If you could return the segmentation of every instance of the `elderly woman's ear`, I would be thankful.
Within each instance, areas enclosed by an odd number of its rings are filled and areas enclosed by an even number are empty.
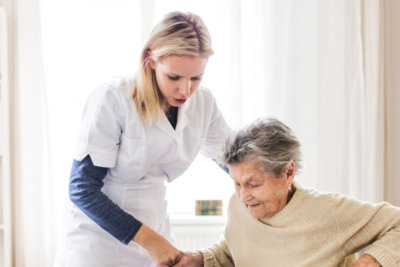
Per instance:
[[[287,177],[285,177],[288,181],[289,185],[292,184],[293,180],[295,176],[296,171],[295,170],[295,165],[293,161],[291,161],[285,175]]]

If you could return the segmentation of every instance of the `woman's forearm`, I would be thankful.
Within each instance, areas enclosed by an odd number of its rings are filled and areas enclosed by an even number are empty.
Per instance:
[[[69,195],[72,202],[90,218],[97,224],[124,244],[128,244],[139,229],[141,227],[142,223],[123,210],[102,192],[103,180],[107,173],[108,168],[94,166],[89,155],[80,161],[74,160],[71,172],[69,187]]]
[[[173,246],[163,237],[150,228],[143,224],[132,240],[147,250],[153,259],[157,262],[159,266],[172,266],[176,264],[180,260],[181,256],[181,252]]]

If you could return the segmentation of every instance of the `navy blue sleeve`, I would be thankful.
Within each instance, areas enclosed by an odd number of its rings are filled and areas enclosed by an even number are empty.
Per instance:
[[[89,155],[81,161],[74,160],[72,167],[69,186],[69,195],[72,202],[78,207],[90,218],[101,227],[123,243],[128,244],[138,231],[142,224],[142,223],[123,210],[104,194],[101,190],[104,184],[103,180],[108,171],[108,168],[94,166]]]
[[[229,171],[228,167],[224,165],[217,162],[217,160],[213,159],[212,159],[217,165],[229,175],[230,174]]]

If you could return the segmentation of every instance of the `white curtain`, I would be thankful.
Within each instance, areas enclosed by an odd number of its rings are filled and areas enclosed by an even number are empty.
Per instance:
[[[366,1],[324,1],[318,2],[318,17],[317,78],[316,82],[317,90],[317,112],[318,137],[316,141],[317,155],[317,173],[316,177],[318,186],[347,193],[366,200],[379,201],[384,200],[384,181],[385,177],[384,166],[384,84],[383,23],[383,1]]]
[[[48,144],[49,136],[47,121],[47,104],[44,86],[44,79],[42,55],[39,1],[34,0],[17,0],[6,3],[7,10],[12,22],[11,29],[11,38],[12,48],[10,58],[12,58],[11,71],[12,78],[11,83],[11,119],[11,150],[12,200],[13,250],[14,254],[13,261],[13,266],[51,266],[55,248],[54,234],[56,226],[56,221],[54,215],[56,208],[53,204],[56,196],[53,192],[55,186],[51,171],[51,161]]]
[[[353,195],[359,198],[375,201],[384,200],[385,184],[384,160],[385,156],[385,108],[383,26],[384,2],[375,0],[367,1],[328,0],[322,1],[315,0],[287,1],[242,1],[240,14],[241,30],[236,42],[240,44],[240,62],[237,66],[239,77],[232,75],[240,84],[240,102],[237,116],[242,116],[240,123],[248,122],[261,115],[272,115],[282,120],[294,129],[303,146],[305,168],[298,179],[305,184],[324,190],[335,191]]]
[[[234,127],[238,127],[260,116],[270,115],[282,120],[294,129],[302,144],[305,167],[298,180],[303,183],[324,190],[337,191],[368,200],[377,201],[385,199],[400,203],[397,191],[400,179],[395,167],[400,157],[400,125],[398,113],[400,57],[399,20],[400,4],[394,0],[383,1],[375,0],[281,0],[161,1],[124,1],[0,0],[0,4],[6,3],[13,22],[13,33],[12,128],[13,221],[14,222],[14,266],[52,266],[55,249],[59,211],[66,196],[68,177],[80,114],[85,99],[95,85],[107,80],[109,76],[136,66],[137,56],[143,38],[151,27],[165,12],[175,9],[192,11],[201,15],[210,29],[216,54],[210,60],[204,83],[212,89],[227,120]],[[108,28],[111,20],[120,22],[120,29]],[[183,194],[179,186],[186,186],[183,179],[178,179],[176,191]],[[111,3],[115,6],[120,14],[110,12]],[[118,30],[124,32],[124,39],[119,42]],[[56,24],[61,27],[56,29],[49,27]],[[209,184],[210,192],[216,186]],[[216,187],[216,192],[221,192],[221,187]]]
[[[310,115],[312,119],[303,116],[303,123],[314,124],[315,138],[306,146],[314,148],[313,154],[314,160],[308,164],[314,164],[314,183],[318,188],[337,191],[354,195],[359,198],[376,201],[384,199],[384,133],[383,129],[384,123],[383,113],[384,109],[383,64],[383,44],[381,36],[382,14],[381,1],[316,1],[316,42],[314,54],[313,69],[316,78],[312,80],[315,91],[313,101],[305,99],[304,106],[309,102],[314,116]],[[301,85],[294,78],[289,80],[293,85],[292,89]],[[307,61],[307,54],[302,58],[303,62]],[[297,120],[301,120],[297,114]]]

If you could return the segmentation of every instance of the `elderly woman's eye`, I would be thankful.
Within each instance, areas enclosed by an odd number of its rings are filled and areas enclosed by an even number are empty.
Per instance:
[[[249,187],[252,188],[257,187],[259,185],[257,184],[249,184]]]

